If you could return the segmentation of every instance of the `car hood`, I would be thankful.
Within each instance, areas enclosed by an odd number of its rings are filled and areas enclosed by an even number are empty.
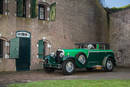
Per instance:
[[[65,56],[69,55],[74,56],[78,53],[83,52],[84,53],[88,53],[88,49],[63,49]]]
[[[77,51],[84,51],[85,50],[85,51],[89,49],[64,49],[63,48],[64,52],[70,52],[74,51],[72,52]]]

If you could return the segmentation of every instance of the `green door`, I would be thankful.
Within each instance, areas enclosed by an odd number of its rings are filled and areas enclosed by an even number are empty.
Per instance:
[[[23,71],[30,70],[30,55],[31,51],[30,53],[31,49],[31,33],[27,31],[17,31],[16,34],[16,38],[11,39],[10,42],[10,58],[16,59],[16,71]]]
[[[20,58],[16,59],[16,70],[19,71],[25,71],[30,70],[30,38],[19,38],[19,57]]]

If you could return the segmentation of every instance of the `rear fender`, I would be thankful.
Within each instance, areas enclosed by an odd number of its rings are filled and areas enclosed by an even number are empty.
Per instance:
[[[104,68],[106,63],[106,62],[108,58],[111,58],[114,64],[115,65],[116,65],[116,61],[115,61],[114,57],[113,57],[109,55],[104,58],[102,64]]]

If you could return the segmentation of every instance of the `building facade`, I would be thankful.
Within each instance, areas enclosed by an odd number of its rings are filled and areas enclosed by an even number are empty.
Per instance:
[[[99,3],[98,0],[44,0],[1,0],[0,3],[0,71],[16,71],[20,69],[22,70],[26,70],[41,69],[43,68],[41,61],[42,60],[38,58],[38,44],[39,40],[44,39],[46,38],[47,40],[51,45],[52,46],[48,45],[47,46],[45,50],[47,55],[50,51],[54,51],[58,48],[66,48],[64,49],[75,48],[74,43],[79,42],[96,41],[107,42],[109,41],[108,27],[107,22],[106,12],[105,11]],[[17,58],[12,58],[16,56],[20,55],[21,59]],[[11,50],[18,50],[19,54],[14,51]],[[51,49],[49,48],[47,47],[51,47]],[[28,60],[24,60],[24,58],[26,59]]]

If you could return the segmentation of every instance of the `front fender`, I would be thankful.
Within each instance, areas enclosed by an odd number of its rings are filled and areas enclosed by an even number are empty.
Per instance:
[[[76,68],[77,67],[82,68],[84,66],[80,64],[79,63],[76,59],[75,57],[70,56],[66,56],[64,57],[63,57],[62,61],[66,61],[66,60],[70,59],[74,60]]]
[[[55,63],[55,58],[50,56],[51,55],[47,55],[45,58],[45,62],[49,63],[52,64],[50,63]]]
[[[52,57],[50,55],[46,55],[44,59],[50,59]]]

